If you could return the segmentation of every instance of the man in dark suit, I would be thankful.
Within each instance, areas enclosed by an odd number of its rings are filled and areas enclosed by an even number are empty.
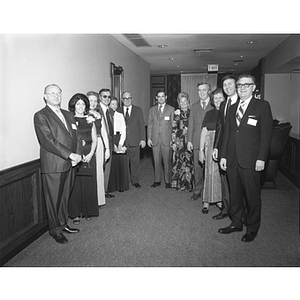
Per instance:
[[[230,191],[230,210],[231,224],[227,227],[219,229],[219,233],[226,234],[243,230],[242,217],[246,204],[248,210],[246,221],[246,233],[242,238],[242,242],[250,242],[254,240],[260,227],[261,215],[261,172],[264,170],[269,151],[272,135],[273,120],[270,106],[267,101],[259,100],[255,99],[252,95],[256,88],[254,76],[244,74],[239,76],[237,83],[238,94],[240,98],[238,102],[230,107],[223,138],[220,157],[220,165],[223,170],[227,172]],[[243,200],[245,194],[246,202]]]
[[[154,160],[154,168],[155,174],[154,183],[150,186],[154,188],[161,185],[162,161],[164,165],[164,170],[165,188],[171,188],[171,149],[170,144],[172,132],[172,126],[174,115],[174,107],[170,106],[166,103],[167,95],[162,91],[158,91],[156,94],[156,98],[158,105],[151,107],[149,113],[147,133],[148,133],[148,140],[147,142],[149,147],[152,147],[152,151]]]
[[[227,99],[221,104],[218,117],[217,126],[214,143],[213,156],[214,160],[218,160],[218,153],[220,152],[222,143],[222,139],[225,126],[228,115],[228,111],[230,106],[234,104],[238,101],[238,95],[236,89],[236,78],[232,75],[227,75],[222,78],[222,83],[223,89],[227,96]],[[222,195],[222,203],[223,207],[221,212],[213,217],[213,219],[218,220],[225,218],[229,215],[230,201],[229,189],[227,179],[227,175],[225,171],[221,169],[220,172],[221,177]]]
[[[71,113],[65,110],[60,109],[62,91],[60,87],[55,84],[49,84],[44,91],[44,98],[46,106],[34,114],[34,125],[36,133],[40,146],[40,155],[43,191],[48,220],[50,235],[54,238],[57,243],[64,244],[68,242],[62,231],[73,234],[80,231],[77,229],[71,228],[67,225],[68,219],[68,201],[75,179],[72,167],[81,161],[80,149],[81,145],[81,140],[77,135],[77,129],[75,120]]]
[[[203,191],[204,173],[204,169],[203,165],[199,163],[200,139],[202,125],[206,112],[213,108],[210,104],[210,97],[211,87],[209,83],[203,82],[197,85],[197,89],[199,97],[199,101],[196,102],[191,106],[188,127],[187,140],[188,143],[187,146],[188,151],[193,151],[194,166],[195,178],[195,185],[192,197],[189,199],[193,200],[197,200],[201,195]]]
[[[102,116],[102,120],[104,120],[104,123],[106,128],[109,144],[110,158],[105,162],[104,171],[104,181],[105,193],[105,197],[110,198],[116,197],[114,195],[107,193],[110,174],[111,166],[111,162],[112,152],[114,148],[114,144],[113,137],[114,139],[114,134],[113,123],[114,125],[113,116],[113,111],[109,106],[111,99],[111,92],[108,88],[104,88],[99,91],[99,97],[100,101],[99,112]]]
[[[140,153],[140,147],[143,148],[146,146],[145,137],[145,125],[143,113],[140,107],[132,105],[132,96],[130,92],[126,91],[122,93],[122,97],[123,107],[118,107],[117,111],[123,114],[125,119],[126,127],[126,136],[125,145],[127,148],[127,153],[129,157],[130,171],[130,176],[132,184],[137,188],[141,188],[139,181],[139,175]]]

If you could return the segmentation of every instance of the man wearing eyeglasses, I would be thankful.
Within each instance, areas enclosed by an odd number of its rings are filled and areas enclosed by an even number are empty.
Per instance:
[[[130,171],[130,176],[132,184],[136,188],[141,188],[139,181],[140,150],[140,147],[144,148],[146,144],[145,139],[145,125],[143,113],[140,107],[132,105],[132,96],[130,92],[124,91],[122,97],[123,107],[118,107],[117,111],[123,114],[125,119],[126,127],[126,136],[125,145],[127,148],[127,153],[129,157]]]
[[[242,216],[246,205],[248,210],[246,221],[246,233],[242,238],[242,242],[252,242],[256,237],[260,227],[261,213],[261,173],[264,169],[268,156],[272,135],[273,120],[270,106],[267,101],[254,99],[253,93],[256,89],[255,78],[247,73],[239,76],[237,83],[237,88],[240,99],[237,103],[231,106],[228,113],[228,119],[226,123],[221,149],[220,159],[220,165],[223,170],[227,172],[230,192],[230,210],[231,224],[224,228],[219,229],[219,233],[226,234],[243,230]],[[246,204],[243,200],[245,194]]]
[[[104,177],[105,197],[107,198],[111,198],[115,197],[114,195],[107,192],[108,188],[110,172],[111,168],[111,164],[112,150],[114,149],[113,142],[114,133],[113,124],[114,124],[113,117],[113,111],[109,106],[111,99],[111,92],[108,88],[104,88],[99,91],[100,107],[99,111],[102,116],[102,119],[106,122],[104,122],[106,129],[109,142],[109,144],[110,158],[105,162],[104,171]]]
[[[34,124],[35,130],[40,146],[40,156],[42,185],[48,221],[50,235],[60,244],[66,244],[68,241],[62,232],[73,233],[79,232],[79,229],[71,228],[67,225],[68,219],[68,202],[75,178],[72,167],[81,162],[81,140],[77,133],[76,121],[71,113],[60,108],[62,96],[62,90],[57,84],[49,84],[44,90],[44,99],[46,106],[34,114]]]

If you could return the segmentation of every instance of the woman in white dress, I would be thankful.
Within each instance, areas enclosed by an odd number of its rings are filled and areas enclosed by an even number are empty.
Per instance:
[[[99,95],[95,92],[91,91],[87,93],[90,104],[90,109],[89,114],[94,116],[96,120],[95,122],[97,134],[98,144],[97,142],[96,157],[96,161],[97,183],[98,201],[98,205],[101,209],[101,207],[106,204],[105,196],[104,179],[104,171],[103,169],[105,161],[109,159],[110,155],[108,138],[104,122],[100,113],[99,112]]]

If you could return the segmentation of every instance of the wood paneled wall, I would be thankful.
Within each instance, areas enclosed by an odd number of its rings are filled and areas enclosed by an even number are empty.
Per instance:
[[[45,232],[47,228],[47,220],[41,188],[40,163],[38,159],[37,160],[4,170],[0,172],[0,265],[2,265],[9,259],[24,247],[34,240],[33,237]]]

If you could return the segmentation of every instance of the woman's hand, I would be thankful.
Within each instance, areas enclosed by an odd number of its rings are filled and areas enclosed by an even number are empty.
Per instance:
[[[204,163],[205,159],[204,151],[202,150],[200,150],[199,153],[199,161],[203,164]]]
[[[85,162],[89,163],[91,161],[93,154],[94,153],[89,153],[89,154],[85,156],[83,154],[83,162]]]

